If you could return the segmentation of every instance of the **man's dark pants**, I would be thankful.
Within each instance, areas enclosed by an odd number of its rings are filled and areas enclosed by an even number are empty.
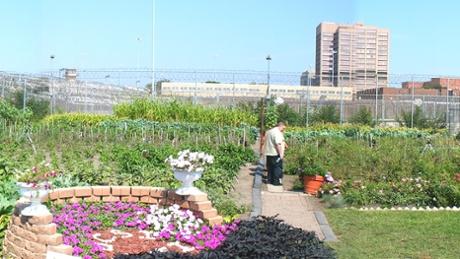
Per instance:
[[[283,160],[278,156],[268,156],[266,157],[267,163],[268,184],[278,185],[282,185],[279,180],[282,178],[283,164]]]

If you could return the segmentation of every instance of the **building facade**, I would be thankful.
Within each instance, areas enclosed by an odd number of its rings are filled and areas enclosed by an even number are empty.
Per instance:
[[[316,50],[315,71],[316,77],[313,84],[318,86],[347,87],[352,87],[354,92],[365,89],[388,86],[390,51],[390,33],[388,29],[383,29],[372,26],[365,26],[364,23],[348,24],[340,24],[324,22],[318,25],[316,29]]]
[[[285,99],[291,99],[308,98],[311,100],[344,100],[351,101],[353,97],[352,89],[347,87],[332,89],[330,87],[302,86],[270,85],[269,91],[267,85],[243,84],[197,83],[163,82],[161,85],[161,96],[167,96],[204,97],[210,98],[221,97],[238,98],[242,97],[265,98],[268,90],[271,95]]]
[[[402,82],[401,87],[404,89],[411,89],[412,87],[415,89],[426,87],[426,88],[435,87],[445,88],[450,90],[454,89],[455,90],[459,90],[460,88],[460,78],[431,78],[431,80],[429,81],[424,82],[416,81],[410,81]]]

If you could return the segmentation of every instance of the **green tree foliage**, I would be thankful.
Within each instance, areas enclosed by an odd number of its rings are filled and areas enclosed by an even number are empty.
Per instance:
[[[435,129],[444,128],[446,127],[445,114],[441,114],[438,116],[433,117],[435,118],[430,118],[424,115],[422,108],[417,106],[414,111],[412,117],[411,111],[401,111],[402,118],[396,118],[396,120],[401,126],[410,127],[412,126],[421,129],[425,129],[430,128]],[[412,124],[413,121],[413,126]]]
[[[314,123],[339,123],[340,121],[340,116],[335,106],[331,105],[327,105],[319,108],[315,106],[315,110],[311,116],[311,122]]]
[[[32,116],[33,113],[32,113],[31,109],[27,107],[25,111],[22,109],[18,109],[13,106],[9,103],[8,102],[0,101],[0,119],[3,119],[6,124],[8,125],[15,124],[19,123],[20,124],[24,123],[29,120]]]
[[[276,106],[272,105],[273,106],[265,107],[264,112],[264,124],[265,130],[267,130],[275,126],[280,120],[279,118],[279,114]]]
[[[353,124],[367,125],[373,127],[375,126],[375,121],[372,116],[372,114],[370,108],[365,106],[361,106],[356,113],[353,114],[353,115],[348,121]]]
[[[300,114],[293,109],[286,103],[277,106],[277,110],[279,115],[278,120],[281,121],[285,122],[287,125],[292,126],[299,126],[303,125],[303,121],[301,117],[300,118]]]
[[[30,109],[32,111],[33,115],[30,119],[33,121],[38,121],[47,116],[49,112],[49,106],[50,102],[47,100],[30,95],[28,95],[26,101],[26,107]],[[21,110],[23,109],[24,101],[24,92],[19,90],[12,93],[11,94],[12,98],[9,101],[16,109]]]
[[[423,84],[422,89],[436,89],[441,90],[443,87],[440,85],[424,85]]]

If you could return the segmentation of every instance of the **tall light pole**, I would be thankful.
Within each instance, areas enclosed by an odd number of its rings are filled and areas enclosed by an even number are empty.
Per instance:
[[[333,51],[335,50],[331,51],[332,57],[332,85],[330,86],[334,86],[334,78],[335,62],[335,55],[337,52],[338,51]]]
[[[139,51],[139,42],[143,39],[139,37],[135,38],[135,39],[137,42],[137,74],[136,83],[136,87],[138,87],[139,79],[139,58],[140,60]]]
[[[53,55],[54,54],[50,55],[50,82],[51,86],[50,93],[50,110],[52,116],[54,112],[54,93],[53,76],[53,59],[56,57]]]
[[[309,65],[310,69],[307,74],[307,97],[306,114],[306,127],[310,126],[309,125],[309,119],[310,101],[310,93],[311,77],[310,73],[312,66],[311,64]]]
[[[269,54],[266,58],[268,64],[267,73],[267,86],[266,103],[267,108],[270,104],[270,97],[271,99],[270,92],[270,62],[272,58],[271,58]]]
[[[265,98],[266,98],[266,104],[264,107],[263,102],[263,98],[261,98],[262,107],[261,108],[261,122],[260,139],[262,139],[264,137],[265,133],[265,106],[269,107],[270,97],[270,63],[271,59],[270,55],[267,55],[266,58],[268,64],[267,73],[267,90]],[[260,141],[260,154],[262,157],[262,151],[263,143],[264,142]]]

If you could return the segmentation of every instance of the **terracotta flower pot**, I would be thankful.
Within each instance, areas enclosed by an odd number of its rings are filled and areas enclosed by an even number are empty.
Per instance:
[[[315,175],[305,175],[303,176],[304,192],[306,193],[316,195],[318,190],[320,189],[325,179],[323,176]]]

